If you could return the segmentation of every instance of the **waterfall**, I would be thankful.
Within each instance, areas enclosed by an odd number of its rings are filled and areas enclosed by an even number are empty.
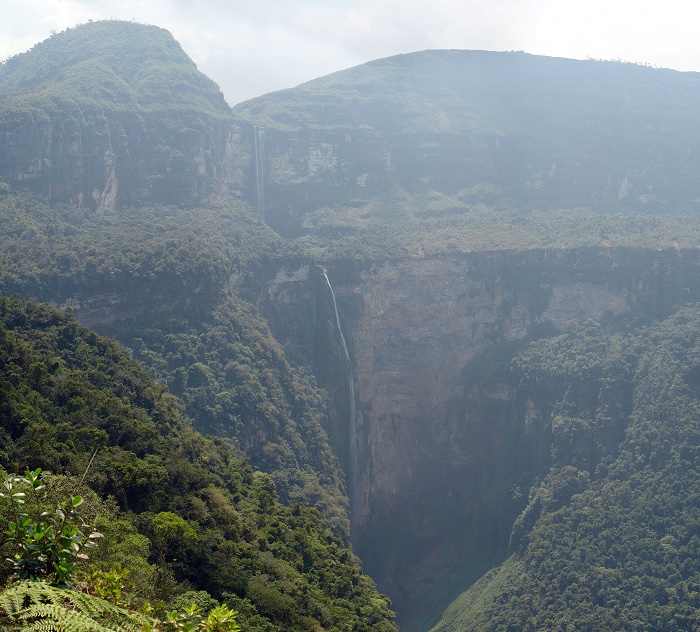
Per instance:
[[[265,156],[265,130],[263,126],[254,125],[254,152],[256,193],[257,211],[260,217],[265,220],[265,169],[266,165]]]
[[[347,379],[349,395],[349,402],[350,410],[347,431],[348,453],[348,470],[346,473],[346,478],[350,503],[351,521],[351,526],[356,525],[356,506],[355,497],[356,475],[357,460],[356,449],[356,425],[355,402],[354,381],[352,367],[347,345],[342,330],[339,317],[335,295],[329,279],[324,271],[324,277],[330,291],[335,318],[335,322],[342,346],[347,374]]]

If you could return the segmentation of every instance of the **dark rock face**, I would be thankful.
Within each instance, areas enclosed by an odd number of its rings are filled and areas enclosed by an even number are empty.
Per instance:
[[[375,130],[364,128],[349,129],[341,127],[337,129],[305,129],[290,131],[268,130],[266,134],[267,141],[265,175],[265,221],[279,232],[291,234],[297,232],[306,214],[320,207],[346,202],[355,197],[365,198],[386,188],[388,184],[396,179],[388,143]]]
[[[684,291],[679,288],[698,271],[698,254],[611,252],[593,250],[480,254],[379,264],[362,274],[357,287],[345,290],[360,293],[364,310],[356,326],[358,473],[356,495],[355,543],[367,569],[396,603],[397,611],[405,615],[423,593],[437,587],[459,563],[476,569],[507,551],[511,526],[527,498],[527,490],[550,466],[550,424],[533,395],[517,391],[509,360],[533,337],[553,334],[583,320],[620,319],[632,311],[650,317],[667,309],[662,300],[682,301],[684,292],[700,297],[698,283]]]

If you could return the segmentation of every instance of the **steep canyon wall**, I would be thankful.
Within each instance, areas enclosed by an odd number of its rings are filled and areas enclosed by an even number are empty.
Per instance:
[[[52,204],[66,204],[95,209],[111,209],[158,204],[191,204],[211,194],[228,195],[248,201],[254,209],[258,206],[256,177],[264,177],[268,212],[265,219],[278,230],[297,231],[304,213],[324,204],[331,204],[344,196],[363,195],[392,179],[391,156],[385,142],[372,130],[303,130],[292,134],[271,129],[265,136],[265,164],[258,170],[255,165],[255,134],[253,124],[224,117],[206,117],[189,111],[166,117],[160,114],[109,111],[97,108],[76,109],[71,115],[37,109],[0,118],[0,178],[18,188],[28,189]]]
[[[533,339],[556,334],[590,318],[623,328],[667,315],[680,304],[700,298],[700,252],[589,248],[585,249],[477,253],[366,264],[338,263],[327,270],[337,295],[355,372],[357,454],[353,540],[365,568],[392,598],[403,622],[409,624],[420,611],[438,610],[506,553],[513,523],[526,504],[529,490],[551,466],[551,429],[548,415],[529,394],[520,391],[510,360]],[[318,272],[307,267],[278,273],[268,283],[269,297],[292,305],[297,297],[317,301],[316,317],[326,323],[325,329],[316,327],[316,345],[323,330],[325,355],[315,354],[315,362],[325,362],[320,381],[332,384],[329,356],[342,363],[327,324],[332,317]],[[347,423],[341,374],[336,370],[337,424]],[[348,455],[342,429],[334,432],[336,452]]]
[[[308,213],[328,207],[351,207],[396,185],[413,195],[435,190],[458,197],[468,204],[511,205],[522,208],[555,209],[582,206],[612,211],[648,208],[668,212],[695,210],[699,194],[694,178],[696,148],[679,144],[676,153],[667,156],[668,149],[654,153],[653,160],[643,151],[619,158],[609,170],[599,166],[593,147],[590,155],[569,166],[560,146],[542,145],[535,135],[458,133],[405,134],[361,123],[287,129],[278,122],[264,133],[265,157],[263,168],[255,169],[255,119],[224,115],[213,117],[185,111],[174,115],[131,111],[120,112],[95,108],[77,109],[70,115],[36,108],[0,116],[0,179],[43,196],[49,203],[111,209],[159,204],[191,204],[212,194],[234,196],[258,207],[256,178],[264,177],[265,221],[281,234],[298,234]],[[639,122],[640,134],[647,129]]]

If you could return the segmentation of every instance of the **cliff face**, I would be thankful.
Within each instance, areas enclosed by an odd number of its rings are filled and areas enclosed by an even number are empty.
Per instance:
[[[331,130],[308,129],[289,131],[270,129],[265,134],[266,150],[264,175],[265,189],[265,220],[279,232],[297,233],[305,214],[320,207],[346,201],[356,196],[367,197],[396,179],[389,144],[375,131],[366,127],[354,128],[340,127]],[[247,182],[248,198],[255,204],[255,184],[250,173]],[[250,152],[253,148],[249,145],[238,148],[244,153]]]
[[[553,335],[587,319],[610,322],[661,317],[676,305],[700,296],[696,275],[700,268],[700,252],[662,252],[592,249],[566,251],[497,252],[380,263],[360,271],[352,282],[339,269],[335,271],[340,306],[347,308],[340,318],[354,318],[348,307],[362,305],[351,327],[355,376],[357,459],[353,496],[354,545],[369,573],[392,598],[405,624],[418,612],[447,602],[459,585],[467,585],[507,551],[512,524],[526,502],[530,486],[551,467],[549,411],[540,409],[540,400],[520,391],[511,369],[511,358],[533,338]]]
[[[412,195],[437,191],[469,203],[545,210],[583,206],[611,211],[643,209],[667,212],[696,210],[698,196],[699,97],[696,75],[625,65],[543,58],[523,54],[474,51],[430,51],[380,60],[229,108],[215,84],[202,75],[167,32],[151,27],[115,22],[86,25],[56,36],[0,67],[0,178],[39,193],[51,201],[104,209],[152,204],[186,204],[212,193],[228,194],[248,200],[278,232],[298,234],[308,213],[328,207],[357,208],[358,201],[397,186]],[[258,141],[265,147],[256,159],[254,124],[266,132]]]
[[[240,195],[245,185],[243,174],[251,160],[250,153],[235,150],[242,129],[234,125],[213,122],[188,124],[187,120],[164,122],[157,116],[115,113],[96,110],[70,120],[44,112],[28,114],[12,124],[0,122],[0,178],[38,194],[53,204],[68,204],[95,209],[140,206],[157,203],[168,204],[191,203],[211,193]]]
[[[12,122],[0,120],[0,178],[19,188],[26,188],[54,204],[68,204],[95,209],[145,206],[151,204],[191,204],[211,194],[222,194],[246,199],[254,208],[258,207],[253,126],[247,122],[202,120],[192,114],[164,122],[159,115],[108,112],[95,110],[66,121],[64,115],[41,111],[13,113]],[[259,176],[265,179],[263,209],[267,221],[281,231],[291,227],[296,231],[304,213],[323,204],[332,204],[341,190],[347,195],[368,195],[381,183],[384,187],[391,171],[391,158],[383,141],[370,131],[357,130],[352,132],[287,134],[267,132],[265,168]]]
[[[20,188],[27,188],[52,203],[99,209],[154,204],[186,204],[212,193],[240,194],[244,185],[240,170],[250,166],[250,151],[242,158],[234,148],[241,145],[241,131],[216,84],[202,74],[166,30],[129,22],[110,21],[89,23],[55,35],[26,52],[11,58],[0,67],[0,178]]]
[[[483,51],[426,51],[379,60],[323,77],[293,89],[265,95],[234,107],[234,114],[266,127],[271,144],[268,181],[275,191],[268,201],[271,225],[300,228],[301,222],[294,219],[333,200],[334,205],[352,205],[353,196],[364,197],[370,188],[381,189],[396,184],[412,195],[438,191],[470,203],[546,210],[582,206],[608,211],[645,209],[650,211],[677,212],[697,209],[698,101],[696,73],[683,73],[624,64],[544,58],[520,53],[494,53]],[[281,178],[280,165],[290,170]]]

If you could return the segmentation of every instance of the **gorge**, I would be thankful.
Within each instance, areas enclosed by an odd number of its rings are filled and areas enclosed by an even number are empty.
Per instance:
[[[693,411],[699,392],[692,310],[700,298],[700,246],[697,217],[700,194],[699,75],[611,62],[577,61],[481,51],[427,51],[373,62],[229,108],[215,84],[199,72],[166,30],[111,21],[79,25],[4,63],[0,73],[0,171],[2,292],[70,309],[80,323],[117,339],[173,394],[196,429],[228,440],[257,469],[270,474],[282,502],[314,504],[335,535],[350,543],[364,570],[391,599],[402,630],[490,629],[480,616],[511,617],[504,594],[530,595],[517,578],[534,576],[538,537],[581,502],[592,512],[612,476],[657,441],[640,437],[646,402],[683,395]],[[671,587],[650,587],[662,617],[690,630],[698,619],[696,554],[687,555],[693,566]],[[690,517],[637,540],[661,556],[692,546],[700,531]],[[623,566],[593,558],[584,562],[604,585],[590,602],[613,611],[611,591]],[[553,615],[545,608],[513,611],[513,629],[564,621],[585,625],[572,608]],[[679,374],[663,390],[647,377],[661,348],[676,355]],[[667,448],[692,470],[695,429],[689,421],[688,436]],[[558,578],[560,594],[578,585],[570,572]],[[684,478],[673,489],[696,489]]]

